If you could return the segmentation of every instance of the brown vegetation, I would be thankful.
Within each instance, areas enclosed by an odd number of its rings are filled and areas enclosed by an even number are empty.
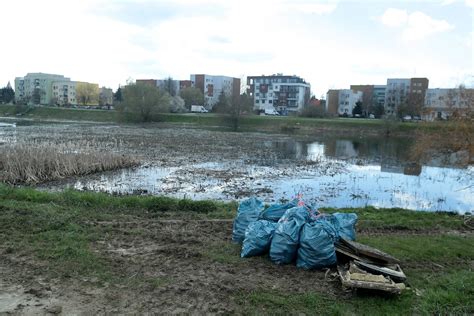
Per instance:
[[[64,145],[46,144],[39,145],[35,144],[16,144],[4,147],[0,153],[0,181],[5,183],[16,184],[23,183],[32,184],[61,179],[67,177],[83,175],[137,165],[137,161],[131,157],[114,153],[90,148],[82,149],[80,145],[71,146],[71,144]]]
[[[446,101],[446,108],[450,114],[448,120],[445,124],[435,131],[430,131],[429,126],[425,129],[421,129],[417,136],[416,143],[412,151],[413,157],[418,160],[426,160],[435,159],[439,156],[461,165],[467,165],[474,164],[474,90],[460,87],[450,92]]]

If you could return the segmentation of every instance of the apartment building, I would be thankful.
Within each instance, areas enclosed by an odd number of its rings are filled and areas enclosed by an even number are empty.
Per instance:
[[[72,80],[61,75],[42,73],[29,73],[25,76],[15,78],[15,98],[16,102],[26,102],[31,104],[44,105],[48,105],[52,103],[53,93],[53,82],[69,82]]]
[[[474,89],[456,88],[452,89],[440,88],[426,90],[424,108],[422,114],[423,120],[434,121],[432,120],[447,119],[455,112],[468,110],[474,111]]]
[[[223,92],[228,98],[233,99],[237,99],[240,95],[240,79],[231,77],[217,75],[199,74],[190,74],[190,81],[192,86],[200,90],[204,95],[205,104],[203,105],[210,111],[216,103],[217,104],[219,99],[219,95]]]
[[[373,105],[376,106],[384,106],[385,104],[386,90],[387,86],[385,85],[374,85],[373,92]]]
[[[363,96],[363,92],[361,91],[356,91],[349,89],[340,89],[338,95],[338,115],[343,115],[352,116],[352,112],[357,102],[362,102]]]
[[[357,92],[358,91],[362,92],[362,101],[363,114],[368,115],[369,110],[373,108],[374,102],[373,97],[374,99],[374,85],[350,85],[350,90]]]
[[[387,83],[385,97],[385,115],[391,116],[396,114],[399,106],[406,102],[408,94],[410,87],[410,79],[387,79]]]
[[[180,91],[185,88],[193,86],[191,80],[183,80],[155,79],[138,79],[137,78],[136,83],[140,83],[150,85],[156,87],[158,87],[167,91],[171,91],[173,95],[179,95]]]
[[[387,83],[385,97],[385,115],[396,115],[399,107],[404,104],[409,104],[415,107],[423,107],[425,95],[430,81],[426,78],[412,78],[410,79],[387,79]]]
[[[113,91],[111,88],[101,87],[99,90],[99,105],[104,106],[109,106],[113,105]]]
[[[310,96],[310,84],[303,79],[295,75],[291,76],[280,74],[265,76],[247,76],[247,93],[254,99],[254,110],[259,111],[263,111],[266,109],[275,109],[281,113],[285,114],[292,113],[298,113],[302,110],[309,100]]]
[[[50,103],[52,105],[62,105],[77,104],[76,93],[76,82],[68,80],[70,81],[54,81],[52,84],[52,95]]]
[[[88,105],[97,105],[99,98],[99,85],[94,83],[71,81],[71,79],[61,75],[42,73],[29,73],[25,76],[15,78],[15,98],[16,102],[24,102],[35,105],[76,105],[80,103],[79,96],[87,93]]]
[[[338,115],[339,101],[339,92],[340,90],[335,89],[331,89],[327,91],[326,98],[325,111],[327,114],[334,115]]]

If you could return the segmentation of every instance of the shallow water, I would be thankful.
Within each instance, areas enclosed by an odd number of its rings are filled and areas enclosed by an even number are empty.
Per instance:
[[[474,167],[464,169],[445,166],[423,166],[406,160],[407,151],[405,142],[391,143],[372,143],[365,141],[363,146],[356,148],[350,140],[332,139],[318,142],[282,141],[268,141],[263,145],[278,148],[276,155],[265,160],[249,163],[237,161],[201,163],[172,168],[164,168],[157,166],[149,166],[101,175],[98,179],[78,180],[73,186],[78,189],[95,190],[125,194],[141,193],[146,194],[160,194],[197,199],[215,199],[224,200],[239,199],[251,196],[258,196],[268,202],[274,202],[287,199],[302,193],[305,199],[321,207],[354,207],[371,206],[387,208],[396,207],[416,210],[435,211],[454,211],[459,213],[472,212],[474,208]],[[291,161],[301,161],[306,160],[308,165],[300,164],[292,166]],[[441,164],[432,160],[431,165]]]
[[[93,175],[42,185],[43,188],[56,190],[71,187],[82,190],[101,191],[118,194],[150,194],[201,199],[238,200],[255,195],[269,203],[289,199],[298,194],[303,194],[304,199],[321,207],[357,207],[369,205],[377,207],[394,207],[430,211],[452,211],[463,213],[474,211],[474,166],[464,169],[456,167],[456,157],[446,157],[421,164],[410,160],[409,153],[414,139],[404,138],[367,137],[361,138],[327,134],[304,138],[291,136],[253,133],[229,133],[155,125],[136,126],[132,125],[121,126],[77,123],[37,124],[19,122],[15,126],[3,126],[0,130],[0,151],[4,144],[17,143],[79,144],[136,156],[146,163],[140,167]]]

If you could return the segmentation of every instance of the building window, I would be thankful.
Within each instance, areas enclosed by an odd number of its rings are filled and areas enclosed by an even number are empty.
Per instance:
[[[265,99],[262,99],[261,102],[263,104],[265,104]]]
[[[254,101],[258,104],[259,102],[259,100]]]
[[[272,104],[273,102],[273,100],[269,100],[269,103]]]

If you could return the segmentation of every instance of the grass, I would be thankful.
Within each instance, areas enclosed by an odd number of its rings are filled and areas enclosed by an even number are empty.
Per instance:
[[[411,289],[398,296],[375,295],[364,292],[353,295],[341,292],[331,293],[319,290],[296,293],[286,293],[277,289],[260,288],[248,293],[233,293],[233,298],[243,314],[318,314],[341,315],[450,314],[474,314],[474,276],[472,263],[474,259],[474,236],[470,233],[450,233],[458,229],[464,229],[462,217],[454,214],[415,212],[396,209],[380,210],[365,208],[326,211],[351,211],[359,214],[361,228],[377,227],[382,229],[405,228],[411,232],[422,229],[417,235],[390,234],[360,235],[358,241],[377,247],[401,259]],[[211,201],[194,201],[152,196],[114,196],[101,193],[83,192],[68,190],[61,192],[49,192],[0,184],[0,252],[17,256],[34,256],[44,269],[60,278],[96,278],[101,282],[114,282],[132,287],[141,287],[152,290],[170,283],[171,279],[137,277],[125,280],[114,275],[109,262],[98,252],[94,251],[92,245],[104,235],[111,233],[106,226],[92,225],[93,221],[125,221],[133,219],[149,219],[164,216],[175,218],[182,216],[195,216],[199,218],[232,218],[235,214],[236,204]],[[242,265],[251,265],[263,261],[270,263],[266,258],[260,257],[243,260],[239,258],[240,246],[223,241],[211,244],[203,252],[202,260],[225,265],[232,269]],[[144,232],[127,232],[139,235]]]
[[[340,132],[346,130],[374,134],[384,133],[388,131],[392,134],[410,134],[414,131],[420,129],[432,131],[438,131],[440,126],[445,126],[441,123],[424,124],[393,122],[389,124],[384,120],[366,119],[338,118],[315,118],[293,117],[275,117],[251,115],[241,116],[239,130],[244,131],[276,132],[306,134],[311,134],[321,129],[326,130],[328,129]],[[117,122],[123,120],[122,115],[116,111],[112,110],[99,110],[71,109],[51,107],[37,107],[32,109],[22,117],[29,118],[47,120],[73,120],[97,122]],[[226,127],[227,123],[223,120],[222,116],[211,113],[207,114],[183,114],[163,113],[153,117],[151,121],[185,125],[189,125],[201,127]],[[15,106],[9,105],[2,105],[0,108],[0,116],[15,116]],[[131,122],[136,121],[132,114]]]
[[[358,216],[358,228],[360,229],[407,230],[414,230],[459,229],[465,227],[463,218],[454,213],[448,212],[418,212],[397,208],[379,210],[373,207],[369,206],[368,207],[355,209],[354,208],[340,209],[322,208],[321,211],[329,213],[338,212],[355,212]]]
[[[324,292],[287,293],[261,288],[250,293],[242,293],[236,297],[245,314],[293,314],[356,315],[405,315],[409,314],[450,315],[472,314],[474,310],[474,275],[472,264],[474,257],[474,248],[469,245],[474,244],[474,239],[472,235],[468,237],[440,235],[435,237],[427,236],[390,236],[364,237],[357,239],[362,242],[382,249],[401,259],[411,289],[406,291],[399,296],[379,295],[369,292],[360,292],[356,295],[349,295],[340,294],[335,296]]]
[[[21,144],[5,145],[0,154],[0,181],[12,184],[18,184],[22,183],[33,184],[60,179],[72,176],[83,175],[126,167],[136,166],[138,162],[130,157],[106,151],[101,151],[78,144],[73,145],[69,144],[48,144],[38,145],[34,143]]]

